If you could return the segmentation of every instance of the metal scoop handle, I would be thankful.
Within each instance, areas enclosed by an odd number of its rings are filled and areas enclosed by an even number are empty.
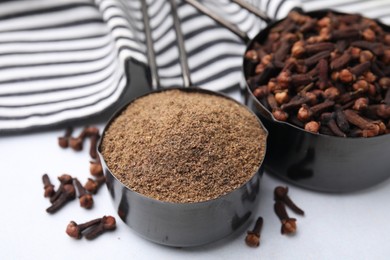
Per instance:
[[[245,32],[241,30],[235,25],[222,17],[216,14],[196,0],[185,0],[185,2],[189,4],[195,8],[202,13],[208,16],[238,36],[246,43],[247,43],[251,40],[250,39],[246,32]],[[233,2],[252,13],[261,19],[268,24],[273,20],[269,17],[262,11],[250,4],[241,0],[230,0]]]
[[[187,88],[192,86],[191,77],[188,63],[188,59],[185,47],[184,39],[180,24],[180,19],[178,15],[178,8],[175,0],[170,0],[171,7],[174,26],[177,38],[180,62],[182,71],[183,83],[183,87]],[[146,40],[148,61],[150,69],[152,88],[155,90],[160,88],[160,83],[158,71],[151,32],[149,16],[147,11],[148,7],[146,1],[141,1]],[[196,0],[185,0],[185,2],[196,8],[200,12],[208,16],[237,35],[247,44],[250,40],[250,39],[246,33],[238,28],[238,27],[220,16],[216,14]],[[267,16],[264,12],[241,0],[230,0],[252,13],[267,23],[273,20]]]

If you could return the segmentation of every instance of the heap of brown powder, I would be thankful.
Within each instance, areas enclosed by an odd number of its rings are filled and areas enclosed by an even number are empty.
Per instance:
[[[170,90],[148,95],[138,99],[132,103],[113,121],[104,134],[101,149],[103,155],[108,166],[114,175],[125,185],[134,191],[158,200],[183,203],[204,201],[217,198],[241,186],[251,178],[257,171],[265,153],[266,136],[256,117],[243,106],[231,100],[213,95],[175,90]]]

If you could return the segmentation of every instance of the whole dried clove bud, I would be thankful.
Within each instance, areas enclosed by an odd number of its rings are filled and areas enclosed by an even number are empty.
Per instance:
[[[372,83],[376,82],[377,78],[372,72],[368,71],[369,72],[364,73],[363,77],[368,83]]]
[[[312,66],[316,64],[322,59],[326,59],[330,56],[331,52],[332,51],[323,51],[318,53],[314,55],[313,55],[306,59],[305,60],[304,62],[306,66]]]
[[[290,100],[290,98],[288,94],[288,91],[283,91],[275,93],[275,99],[279,105],[286,103]]]
[[[353,74],[354,78],[355,78],[361,75],[369,70],[371,66],[371,63],[368,61],[361,63],[356,65],[350,69],[350,72]]]
[[[386,90],[390,88],[390,78],[388,77],[382,77],[379,81],[379,85],[382,89]]]
[[[76,178],[75,177],[73,181],[77,191],[80,204],[81,207],[88,209],[92,208],[93,204],[93,198],[91,194],[87,193],[86,189],[81,185],[80,181]]]
[[[76,222],[72,221],[67,225],[66,232],[69,236],[76,239],[80,239],[82,236],[82,231],[83,231],[88,228],[92,227],[100,223],[102,219],[103,218],[98,218],[93,220],[92,220],[82,224],[77,224]]]
[[[90,145],[90,149],[89,153],[91,158],[96,159],[97,157],[97,144],[100,138],[100,134],[98,132],[97,134],[91,135],[90,140],[91,144]]]
[[[336,105],[335,108],[335,120],[337,125],[342,132],[345,133],[350,131],[350,127],[348,122],[344,114],[340,105]]]
[[[384,38],[384,40],[385,44],[390,46],[390,34],[386,34]]]
[[[356,91],[367,92],[369,88],[369,83],[365,80],[358,80],[357,82],[353,84],[352,88]]]
[[[278,217],[280,220],[282,224],[281,231],[282,234],[291,234],[295,233],[297,228],[296,223],[296,219],[294,218],[290,218],[287,213],[285,207],[284,203],[280,201],[276,201],[274,205],[274,209],[275,213]]]
[[[96,238],[103,233],[107,231],[111,231],[116,229],[116,221],[114,217],[110,216],[104,216],[98,225],[93,227],[89,229],[85,232],[85,237],[87,240],[91,240]]]
[[[96,194],[98,190],[98,189],[101,185],[105,183],[106,179],[105,176],[99,176],[94,179],[88,178],[88,180],[84,186],[85,189],[89,192],[93,194]]]
[[[69,138],[70,138],[73,131],[73,128],[72,127],[68,127],[65,132],[65,135],[62,137],[58,137],[58,143],[61,148],[67,148],[69,145]]]
[[[273,110],[272,114],[276,120],[281,121],[287,121],[288,117],[289,117],[287,113],[280,109],[278,109],[274,111]]]
[[[328,63],[325,59],[321,59],[318,64],[318,70],[319,84],[319,88],[322,90],[328,87],[329,82],[328,73]]]
[[[267,94],[268,96],[268,86],[259,86],[261,87],[257,87],[253,92],[253,95],[258,98],[262,98],[266,96]]]
[[[390,88],[388,88],[386,92],[385,96],[383,100],[383,103],[387,105],[390,105]]]
[[[330,64],[330,68],[333,70],[339,70],[345,68],[349,63],[352,58],[352,55],[348,52],[344,52],[342,55],[332,60]]]
[[[254,50],[250,50],[245,53],[245,58],[254,62],[258,61],[258,56],[256,51]]]
[[[355,111],[351,110],[345,110],[343,112],[348,122],[356,126],[362,130],[362,136],[365,137],[370,137],[375,136],[379,134],[380,128],[379,126],[372,123],[358,115]]]
[[[291,43],[288,41],[283,41],[280,47],[275,51],[274,56],[274,60],[277,61],[284,61],[286,58],[288,54],[290,49],[291,49]]]
[[[336,122],[333,117],[333,114],[331,113],[323,113],[321,116],[321,122],[328,127],[332,134],[333,135],[341,137],[346,137],[346,135],[338,126]]]
[[[58,179],[60,182],[60,186],[59,186],[57,191],[50,197],[50,202],[52,202],[52,203],[59,198],[63,191],[63,188],[65,184],[72,184],[73,177],[68,174],[64,174],[60,176],[59,175]]]
[[[279,86],[280,86],[284,89],[288,88],[291,81],[291,76],[290,78],[291,72],[287,71],[282,71],[277,78],[277,82]]]
[[[305,46],[305,52],[309,54],[320,53],[318,52],[328,51],[332,51],[336,48],[335,47],[334,43],[330,42],[318,42],[320,43],[309,44]]]
[[[368,28],[366,29],[362,32],[362,34],[363,38],[368,41],[370,42],[374,42],[376,38],[376,35],[374,31],[369,28]]]
[[[275,201],[280,201],[284,203],[297,214],[302,215],[304,215],[304,211],[297,206],[291,199],[288,195],[288,187],[278,186],[274,189],[274,197]]]
[[[304,42],[302,41],[296,41],[298,42],[294,43],[291,49],[291,53],[293,57],[297,57],[297,58],[301,56],[305,53]]]
[[[339,89],[335,87],[330,87],[326,89],[325,88],[323,95],[324,98],[330,100],[334,100],[339,97],[340,93]]]
[[[274,93],[275,91],[278,87],[277,82],[275,78],[272,78],[267,84],[268,93]]]
[[[384,49],[382,43],[371,42],[367,41],[356,41],[351,43],[352,46],[367,50],[369,50],[373,53],[378,56],[382,56],[384,53]]]
[[[373,61],[374,57],[374,56],[372,52],[368,50],[365,50],[360,52],[359,61],[360,63],[364,63],[368,61]]]
[[[71,184],[65,184],[63,187],[62,192],[58,198],[58,199],[54,201],[52,205],[48,208],[45,210],[49,213],[54,213],[64,206],[67,202],[72,200],[76,198],[75,197],[76,194],[74,186]]]
[[[308,32],[315,29],[317,24],[317,19],[315,19],[311,18],[311,19],[306,21],[299,29],[299,32],[304,33]]]
[[[258,247],[260,244],[260,235],[263,224],[263,218],[261,217],[259,217],[256,222],[254,227],[252,231],[247,231],[247,235],[245,239],[246,244],[251,247]]]
[[[358,39],[360,36],[360,32],[358,29],[354,28],[343,28],[345,29],[340,29],[332,31],[331,35],[331,39],[335,41],[340,40],[347,39]]]
[[[103,174],[103,169],[99,158],[98,160],[94,161],[90,161],[90,171],[91,175],[96,176],[102,176]]]
[[[318,133],[320,128],[320,123],[316,121],[311,121],[307,123],[306,123],[304,127],[305,130],[313,133]]]
[[[357,111],[363,111],[363,110],[367,109],[369,102],[368,98],[362,97],[357,99],[356,99],[353,106],[353,109]]]
[[[309,107],[305,104],[303,104],[301,108],[299,110],[297,116],[300,121],[305,122],[311,119],[312,117],[317,115],[325,111],[334,106],[335,102],[331,100],[326,100],[323,102],[311,107]]]
[[[385,48],[384,53],[381,59],[383,63],[384,62],[387,66],[388,65],[390,64],[390,51],[389,49],[386,49]]]
[[[353,74],[347,69],[343,69],[343,71],[342,69],[338,75],[338,78],[341,82],[346,83],[350,83],[355,80],[353,79],[355,78]]]
[[[351,47],[350,49],[351,57],[354,59],[358,59],[360,58],[360,54],[362,50],[360,48],[356,47]]]
[[[303,24],[312,19],[312,18],[306,15],[304,15],[298,12],[294,11],[293,11],[288,14],[288,18],[289,18],[293,21],[299,24]]]
[[[307,122],[311,117],[312,115],[312,111],[311,113],[309,106],[305,105],[307,104],[302,104],[301,108],[298,110],[297,117],[301,122]]]
[[[296,109],[302,106],[302,104],[303,104],[310,101],[310,98],[305,96],[303,97],[299,95],[297,95],[287,103],[281,105],[281,109],[284,110]]]
[[[388,119],[390,118],[390,105],[384,104],[376,104],[378,105],[373,105],[365,107],[367,108],[378,116],[379,118]]]
[[[75,151],[81,151],[83,148],[83,143],[85,139],[87,136],[87,128],[89,127],[85,127],[79,135],[80,136],[74,137],[70,137],[69,142],[69,146]]]
[[[52,197],[54,194],[55,193],[54,186],[51,182],[49,177],[46,173],[42,176],[42,180],[44,185],[44,197]]]

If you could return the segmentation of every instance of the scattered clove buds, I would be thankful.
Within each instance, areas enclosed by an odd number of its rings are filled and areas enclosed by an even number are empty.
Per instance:
[[[101,163],[97,155],[97,143],[100,137],[99,129],[95,127],[85,127],[78,137],[75,138],[71,137],[73,129],[68,126],[64,136],[58,138],[58,143],[60,147],[65,148],[69,146],[76,151],[82,150],[83,146],[83,142],[85,138],[90,137],[91,139],[90,156],[97,161],[91,162],[90,172],[96,177],[96,180],[89,178],[84,188],[78,179],[73,177],[68,174],[64,174],[58,177],[60,185],[57,191],[54,190],[54,186],[50,181],[49,176],[45,173],[42,177],[45,192],[44,193],[44,197],[50,197],[51,206],[46,209],[47,212],[52,214],[56,212],[68,202],[76,198],[76,190],[80,202],[80,206],[88,209],[93,206],[93,198],[91,193],[95,194],[97,190],[105,181]],[[82,224],[78,224],[71,220],[66,229],[66,233],[72,238],[79,239],[82,237],[84,231],[86,239],[90,240],[94,239],[106,231],[112,230],[116,229],[116,221],[114,217],[110,216],[104,216],[104,217],[92,220]]]

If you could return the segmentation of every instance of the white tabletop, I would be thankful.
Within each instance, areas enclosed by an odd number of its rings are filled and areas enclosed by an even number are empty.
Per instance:
[[[264,221],[260,248],[250,248],[244,244],[245,233],[236,233],[226,239],[206,246],[194,248],[171,248],[155,244],[140,237],[120,220],[113,207],[107,188],[103,186],[94,199],[96,204],[91,210],[81,209],[76,199],[54,215],[47,214],[45,210],[49,205],[49,201],[43,197],[43,186],[41,178],[43,173],[48,173],[54,184],[58,185],[57,176],[67,173],[79,178],[83,184],[89,176],[89,166],[88,143],[82,152],[60,149],[57,144],[57,137],[63,134],[64,130],[57,130],[32,134],[0,138],[0,169],[1,173],[0,190],[0,199],[3,209],[0,215],[0,259],[119,259],[279,259],[387,259],[390,252],[390,209],[389,205],[390,195],[390,180],[371,188],[350,194],[331,194],[314,192],[293,186],[266,174],[262,178],[260,208],[256,215],[263,215]],[[288,185],[290,189],[289,193],[293,200],[305,210],[305,217],[296,216],[299,231],[293,236],[280,235],[280,223],[273,211],[273,188],[278,185]],[[117,230],[103,235],[93,241],[71,239],[65,233],[65,229],[70,219],[80,223],[105,215],[114,215],[117,220]],[[98,124],[101,130],[104,124]],[[295,215],[289,210],[291,216]],[[76,133],[81,129],[77,128]]]

